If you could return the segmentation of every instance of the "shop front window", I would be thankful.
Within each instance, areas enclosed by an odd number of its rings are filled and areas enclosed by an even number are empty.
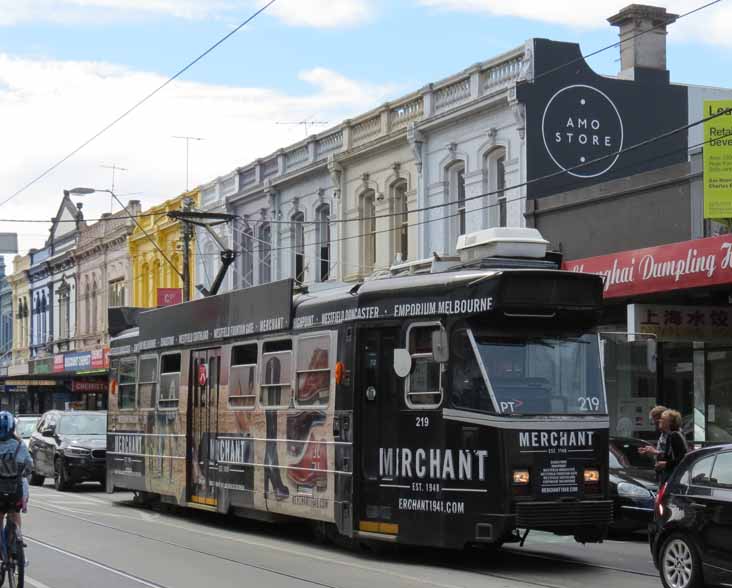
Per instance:
[[[732,350],[726,349],[724,350],[711,350],[707,352],[707,383],[706,406],[706,441],[710,443],[732,442]]]

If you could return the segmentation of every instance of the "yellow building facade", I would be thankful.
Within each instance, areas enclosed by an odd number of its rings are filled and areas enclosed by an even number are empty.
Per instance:
[[[31,316],[30,285],[28,278],[28,271],[30,267],[30,255],[16,255],[13,261],[13,273],[8,276],[13,298],[13,327],[12,364],[9,369],[9,375],[28,374],[30,325]]]
[[[168,212],[182,210],[185,198],[191,198],[193,208],[197,207],[199,202],[199,190],[192,190],[142,212],[138,220],[147,235],[137,226],[128,240],[130,257],[132,268],[132,304],[137,307],[151,308],[157,306],[157,292],[159,288],[183,288],[181,276],[183,264],[182,235],[180,222],[171,219],[167,216]],[[192,237],[190,251],[190,283],[195,285],[195,244]],[[152,241],[163,251],[170,261],[170,264],[155,246]]]

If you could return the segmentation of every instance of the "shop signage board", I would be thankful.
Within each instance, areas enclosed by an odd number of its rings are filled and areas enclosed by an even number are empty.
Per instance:
[[[109,347],[104,347],[106,348],[91,350],[91,369],[109,369]]]
[[[724,235],[717,237],[712,237],[635,250],[624,251],[612,254],[563,262],[563,269],[600,275],[604,278],[604,298],[624,297],[690,288],[732,284],[732,235]]]
[[[704,108],[703,117],[718,116],[704,123],[703,169],[704,193],[704,217],[710,219],[732,219],[732,100],[712,100],[704,102]]]
[[[517,100],[525,105],[527,185],[527,198],[538,198],[664,167],[687,160],[687,132],[668,133],[688,123],[688,93],[685,86],[670,85],[667,72],[645,70],[637,72],[636,79],[630,80],[604,77],[594,72],[585,61],[578,44],[532,39],[533,67],[522,72],[523,80],[516,85]],[[652,144],[640,146],[646,139],[670,133]],[[652,107],[646,107],[649,95],[657,97]],[[573,67],[563,67],[570,62]]]
[[[179,304],[182,304],[182,289],[178,288],[157,288],[157,306],[161,307]]]
[[[53,358],[46,358],[33,361],[30,364],[30,374],[48,374],[54,372],[54,362]]]
[[[107,392],[108,386],[106,379],[104,380],[92,380],[86,381],[76,380],[72,380],[71,387],[72,392],[79,393],[103,393]]]
[[[701,341],[728,340],[732,323],[732,307],[634,304],[630,304],[627,309],[628,315],[628,329],[633,332],[653,334],[660,341],[686,340]]]
[[[55,354],[53,358],[53,370],[55,373],[64,372],[64,354]]]

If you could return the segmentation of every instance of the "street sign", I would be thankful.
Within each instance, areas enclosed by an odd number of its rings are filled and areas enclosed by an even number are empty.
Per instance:
[[[157,307],[174,305],[182,303],[182,289],[178,288],[157,288]]]
[[[207,379],[207,365],[204,363],[200,363],[198,370],[198,384],[202,387],[206,385]]]

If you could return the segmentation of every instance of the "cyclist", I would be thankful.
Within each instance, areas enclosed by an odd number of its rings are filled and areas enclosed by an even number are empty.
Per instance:
[[[32,472],[33,462],[29,452],[24,443],[15,437],[15,417],[9,412],[3,410],[0,414],[0,527],[6,514],[11,518],[20,530],[21,518],[20,512],[24,506],[24,492],[22,480]]]

